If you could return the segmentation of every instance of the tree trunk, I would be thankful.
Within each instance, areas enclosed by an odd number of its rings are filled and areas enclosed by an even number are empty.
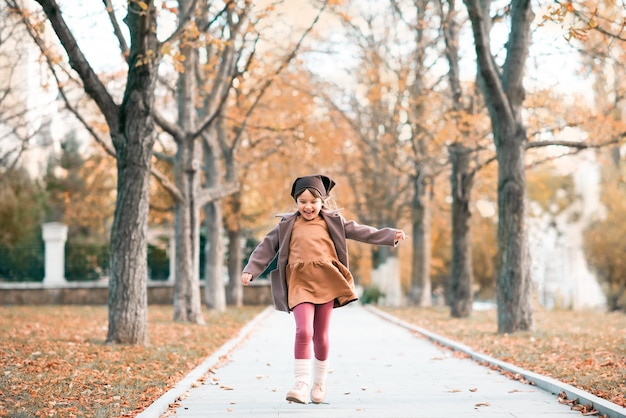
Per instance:
[[[205,217],[206,238],[205,259],[205,298],[207,307],[218,312],[223,312],[226,308],[225,290],[223,273],[224,269],[224,246],[222,238],[223,231],[222,224],[222,214],[221,201],[214,201],[207,204],[204,209]]]
[[[469,317],[471,313],[473,297],[472,292],[472,284],[473,280],[472,267],[470,222],[471,214],[469,207],[474,174],[469,170],[469,159],[471,150],[458,143],[449,146],[449,152],[452,164],[451,182],[452,190],[452,272],[450,287],[450,299],[451,316],[459,318]]]
[[[200,250],[199,245],[199,232],[200,214],[194,198],[199,187],[199,171],[198,162],[195,158],[200,151],[196,141],[187,142],[179,144],[175,165],[175,175],[177,188],[182,192],[183,199],[175,204],[176,273],[175,277],[173,306],[175,321],[191,322],[200,324],[204,323],[200,294],[199,271]]]
[[[497,157],[499,165],[498,178],[498,246],[499,250],[498,257],[497,295],[498,309],[498,333],[505,333],[531,329],[533,324],[532,311],[532,285],[529,266],[530,264],[526,231],[525,178],[525,132],[519,128],[497,148]]]
[[[412,225],[413,245],[411,283],[408,295],[410,303],[413,305],[425,307],[432,305],[432,293],[430,273],[431,246],[430,237],[431,220],[430,205],[430,197],[427,188],[427,184],[423,176],[419,175],[414,182],[413,207],[413,221]]]
[[[119,110],[119,131],[111,130],[117,158],[118,182],[115,215],[111,233],[109,293],[108,303],[109,319],[107,342],[139,344],[144,345],[148,343],[147,317],[147,242],[151,164],[151,154],[155,139],[154,123],[152,115],[158,56],[156,34],[151,29],[156,23],[156,15],[153,5],[145,13],[139,14],[129,10],[125,20],[129,28],[131,40],[127,81],[124,98]],[[147,51],[154,51],[153,60],[144,60]]]
[[[143,119],[128,118],[129,125],[127,129],[128,135],[124,152],[118,154],[118,181],[116,206],[110,244],[110,268],[108,304],[109,315],[107,342],[148,345],[147,312],[147,237],[149,204],[150,158],[152,143],[146,136],[154,136],[148,131],[144,131],[145,114]]]
[[[213,200],[204,205],[206,240],[206,246],[204,250],[205,262],[205,303],[207,307],[218,312],[223,312],[226,308],[226,300],[224,280],[223,276],[224,264],[223,220],[221,200]],[[204,154],[204,163],[205,187],[210,188],[218,188],[221,182],[221,169],[220,150],[217,135],[225,135],[222,116],[218,116],[211,132],[206,135],[203,142]]]
[[[229,241],[228,246],[228,266],[229,282],[227,288],[227,292],[226,296],[227,300],[227,304],[239,307],[243,306],[243,287],[240,279],[243,266],[243,253],[241,243],[242,235],[240,230],[229,229],[228,232]]]
[[[183,133],[177,140],[177,151],[174,168],[175,184],[182,197],[176,200],[175,207],[176,269],[174,292],[174,320],[204,324],[200,292],[199,274],[200,254],[200,210],[197,201],[200,191],[200,157],[201,149],[198,138],[189,133],[196,131],[197,115],[195,105],[197,98],[197,82],[195,70],[198,54],[191,42],[187,42],[181,50],[186,59],[184,63],[185,71],[179,74],[177,85],[178,101],[178,123]]]
[[[229,280],[226,289],[226,300],[227,304],[239,307],[243,306],[243,286],[240,280],[244,257],[242,244],[243,238],[241,223],[241,193],[237,192],[232,195],[229,201],[230,207],[230,216],[225,219],[224,223],[228,236],[228,259],[227,263]],[[227,154],[225,160],[226,164],[227,178],[236,178],[237,169],[235,165],[236,164],[232,154]]]

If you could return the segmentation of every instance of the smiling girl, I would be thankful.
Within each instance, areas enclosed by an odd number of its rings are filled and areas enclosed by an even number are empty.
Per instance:
[[[406,239],[405,233],[401,230],[390,228],[379,229],[347,220],[336,210],[330,210],[326,207],[330,190],[336,185],[333,180],[323,174],[296,178],[290,194],[297,204],[297,212],[281,215],[281,222],[269,232],[253,252],[241,276],[242,283],[247,286],[251,281],[264,271],[278,253],[277,269],[269,273],[274,304],[277,310],[294,313],[296,326],[294,352],[295,386],[286,396],[286,400],[301,403],[308,403],[311,369],[311,345],[313,345],[314,360],[313,365],[314,376],[310,396],[313,403],[321,403],[325,399],[326,391],[325,382],[328,369],[329,341],[329,329],[332,309],[345,305],[358,299],[354,289],[354,281],[348,267],[347,239],[378,245],[396,246],[400,240]]]

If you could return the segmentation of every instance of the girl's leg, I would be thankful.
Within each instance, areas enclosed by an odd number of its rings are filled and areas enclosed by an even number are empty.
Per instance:
[[[331,301],[324,304],[314,305],[313,336],[312,335],[313,340],[315,359],[323,361],[327,360],[329,353],[329,333],[331,316],[333,309],[334,301]]]
[[[294,307],[293,311],[296,324],[296,328],[294,348],[294,371],[296,383],[293,389],[287,393],[286,400],[301,403],[307,403],[308,393],[308,389],[310,384],[311,364],[311,344],[314,326],[315,305],[308,303],[302,303]]]
[[[301,303],[294,307],[293,312],[295,320],[296,326],[294,350],[294,355],[295,359],[311,359],[311,344],[314,334],[314,318],[316,318],[316,305],[309,303]]]
[[[314,403],[321,403],[325,399],[326,391],[326,378],[328,370],[329,336],[330,320],[334,304],[334,300],[325,304],[319,305],[315,305],[314,331],[313,338],[315,358],[314,361],[314,373],[313,386],[311,392],[311,398]]]

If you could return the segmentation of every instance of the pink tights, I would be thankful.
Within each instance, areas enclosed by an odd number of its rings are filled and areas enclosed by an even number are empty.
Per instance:
[[[327,360],[329,352],[329,330],[331,314],[333,309],[334,301],[331,301],[324,304],[302,303],[297,305],[293,309],[296,324],[296,328],[294,352],[295,359],[310,359],[311,355],[311,340],[313,343],[313,348],[316,359],[322,361]]]

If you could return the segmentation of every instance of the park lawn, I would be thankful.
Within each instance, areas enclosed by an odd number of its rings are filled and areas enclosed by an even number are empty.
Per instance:
[[[497,310],[476,311],[467,319],[450,318],[449,309],[439,308],[381,308],[386,312],[412,324],[466,345],[476,351],[507,362],[527,370],[557,379],[626,408],[626,314],[622,312],[578,311],[534,309],[535,330],[510,334],[497,334]]]
[[[230,339],[237,335],[240,329],[266,307],[229,308],[225,313],[205,312],[206,325],[186,324],[173,322],[173,310],[171,306],[150,306],[148,314],[150,345],[145,347],[105,344],[108,322],[106,306],[0,306],[0,417],[99,417],[134,416],[174,386],[188,373]]]

